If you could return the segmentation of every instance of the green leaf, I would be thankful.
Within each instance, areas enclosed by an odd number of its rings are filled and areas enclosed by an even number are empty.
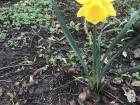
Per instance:
[[[107,69],[108,69],[110,65],[114,60],[115,59],[120,55],[121,55],[124,50],[130,45],[136,42],[137,42],[140,38],[139,34],[137,37],[130,41],[126,43],[126,45],[122,48],[112,57],[110,59],[107,64],[107,65],[104,66],[101,72],[101,74],[100,81],[102,79],[103,75]]]
[[[109,53],[115,46],[117,44],[121,41],[122,38],[124,38],[127,32],[132,26],[132,25],[137,19],[139,15],[140,9],[136,11],[131,15],[131,17],[129,21],[124,27],[115,39],[110,46],[105,55],[103,59],[103,63],[105,59]]]
[[[88,73],[88,69],[83,59],[82,59],[80,51],[77,46],[71,34],[66,26],[66,23],[65,23],[63,18],[60,12],[59,8],[58,8],[56,3],[55,0],[51,0],[53,1],[53,8],[55,12],[55,14],[61,26],[61,28],[64,34],[70,45],[76,54],[78,58],[84,69],[83,68],[83,72],[87,77]]]
[[[122,75],[120,74],[128,73],[126,72],[133,74],[131,73],[139,72],[140,70],[140,65],[136,65],[138,66],[131,67],[120,72],[119,73],[118,75]]]

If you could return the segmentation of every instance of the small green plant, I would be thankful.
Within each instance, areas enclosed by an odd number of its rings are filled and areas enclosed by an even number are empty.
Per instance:
[[[10,98],[10,103],[11,101],[12,105],[16,105],[15,100],[16,98],[13,93],[9,92],[8,91],[7,96],[11,97]]]
[[[55,1],[56,0],[52,0],[53,2],[53,6],[55,13],[56,16],[61,26],[63,32],[70,45],[75,53],[80,62],[83,67],[83,71],[82,69],[84,79],[87,80],[88,84],[91,89],[99,92],[100,88],[102,84],[101,81],[104,75],[104,74],[108,69],[110,65],[116,57],[118,57],[124,50],[127,47],[138,39],[140,38],[140,36],[139,36],[135,38],[131,41],[127,43],[126,44],[125,46],[119,49],[116,53],[116,54],[110,56],[110,52],[116,47],[116,45],[120,43],[123,38],[125,38],[127,31],[131,28],[133,23],[137,20],[138,15],[140,11],[140,10],[135,11],[131,16],[130,20],[127,22],[125,22],[124,28],[120,29],[114,29],[113,31],[115,30],[120,31],[118,34],[111,43],[108,44],[110,45],[106,47],[108,48],[107,50],[101,61],[101,51],[102,35],[103,35],[101,31],[101,34],[97,35],[96,27],[98,26],[94,25],[93,25],[92,36],[92,40],[91,51],[93,55],[92,54],[92,59],[93,65],[92,63],[92,68],[89,70],[87,66],[87,62],[83,58],[83,54],[81,54],[79,49],[74,40],[70,32],[66,26],[66,25],[58,7]],[[85,7],[89,5],[87,3],[86,5],[86,0],[85,1],[83,0],[83,4],[85,3],[86,6],[80,9],[82,10],[80,12],[79,10],[79,15],[87,15],[87,20],[90,21],[94,24],[94,23],[98,23],[99,20],[99,23],[101,18],[97,19],[97,17],[92,17],[94,18],[98,21],[94,21],[94,19],[91,21],[92,15],[91,17],[88,15],[89,13],[88,9]],[[104,65],[105,59],[109,57],[110,58],[106,64],[107,65]],[[84,8],[86,12],[86,8],[88,13],[83,14],[83,8]],[[133,66],[132,68],[129,70],[133,70]],[[100,15],[105,15],[101,13]],[[114,14],[116,13],[112,14],[110,15],[116,15]],[[79,0],[78,0],[79,2],[81,1]],[[81,3],[82,5],[82,0]],[[88,1],[91,2],[93,1]],[[103,21],[102,19],[101,21]],[[94,10],[94,7],[93,8]]]
[[[6,33],[2,32],[0,32],[0,42],[3,42],[4,41],[6,37]]]
[[[50,0],[39,0],[41,1],[35,0],[24,0],[26,1],[22,1],[18,3],[11,7],[8,11],[9,15],[8,13],[11,23],[12,21],[12,25],[17,28],[22,26],[23,25],[30,26],[28,25],[33,25],[37,23],[41,25],[43,25],[45,22],[46,24],[49,23],[49,19],[51,18],[50,12],[52,12],[49,10],[53,10],[51,8],[52,6],[50,4]]]

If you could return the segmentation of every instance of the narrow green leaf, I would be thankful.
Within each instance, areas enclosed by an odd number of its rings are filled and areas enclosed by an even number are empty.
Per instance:
[[[98,73],[97,80],[97,88],[98,90],[101,80],[100,82],[101,70],[101,60],[100,62],[101,54],[101,36],[99,36],[97,40],[97,65],[96,63],[97,67],[96,65],[97,71],[97,75]]]
[[[84,69],[83,68],[83,72],[87,77],[88,73],[88,69],[83,59],[82,59],[80,51],[77,46],[73,38],[66,25],[66,23],[65,23],[60,11],[59,8],[58,8],[56,3],[55,0],[51,0],[53,1],[53,8],[55,12],[55,14],[61,26],[61,28],[64,34],[70,45],[76,54],[78,58]]]
[[[127,32],[132,26],[133,23],[137,20],[140,10],[140,9],[136,11],[131,15],[131,17],[129,21],[124,27],[122,30],[115,39],[110,46],[105,55],[102,61],[104,62],[104,61],[108,54],[115,46],[117,44],[121,41],[122,38],[124,38]]]
[[[120,55],[121,55],[124,50],[130,45],[136,42],[140,39],[140,35],[137,36],[137,37],[130,41],[122,48],[111,58],[107,64],[108,65],[105,65],[101,72],[101,75],[100,80],[101,80],[105,72],[109,67],[110,65],[114,60],[115,59]]]
[[[127,72],[133,74],[131,73],[139,72],[140,70],[140,65],[136,65],[138,66],[131,67],[127,69],[124,70],[118,74],[118,76],[122,74],[127,73]]]

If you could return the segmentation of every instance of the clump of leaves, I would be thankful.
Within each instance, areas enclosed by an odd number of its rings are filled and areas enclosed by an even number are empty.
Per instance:
[[[22,1],[18,3],[13,6],[8,10],[8,14],[11,22],[13,26],[17,27],[21,27],[23,25],[33,25],[37,23],[42,25],[43,24],[50,24],[48,23],[51,17],[51,12],[52,8],[51,8],[52,6],[50,4],[50,0],[24,0],[26,1]]]

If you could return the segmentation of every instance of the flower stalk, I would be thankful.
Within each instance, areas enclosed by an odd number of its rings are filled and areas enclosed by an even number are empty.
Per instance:
[[[137,11],[133,13],[129,21],[128,22],[116,37],[113,42],[108,49],[106,55],[103,59],[102,62],[100,61],[101,55],[101,50],[100,52],[101,46],[100,48],[101,39],[101,35],[98,36],[96,27],[98,23],[103,22],[110,16],[116,16],[116,12],[112,4],[112,1],[114,0],[78,0],[76,1],[83,5],[78,12],[77,16],[79,17],[83,16],[87,22],[89,22],[93,24],[93,29],[91,37],[92,39],[92,44],[93,62],[92,66],[93,66],[91,71],[89,70],[88,69],[88,68],[85,61],[82,59],[82,55],[71,34],[67,27],[61,14],[54,0],[52,0],[53,2],[53,6],[55,13],[56,16],[61,26],[61,28],[63,32],[71,47],[77,56],[80,62],[83,67],[83,75],[84,79],[88,81],[88,84],[91,89],[99,92],[100,91],[101,81],[105,72],[106,72],[110,65],[116,57],[118,57],[124,49],[119,50],[114,56],[110,57],[110,59],[106,65],[103,64],[104,60],[109,54],[114,47],[124,38],[127,32],[131,27],[132,25],[136,20],[140,11],[140,10]],[[137,68],[140,67],[140,66],[137,66]],[[132,70],[131,68],[130,70]]]

